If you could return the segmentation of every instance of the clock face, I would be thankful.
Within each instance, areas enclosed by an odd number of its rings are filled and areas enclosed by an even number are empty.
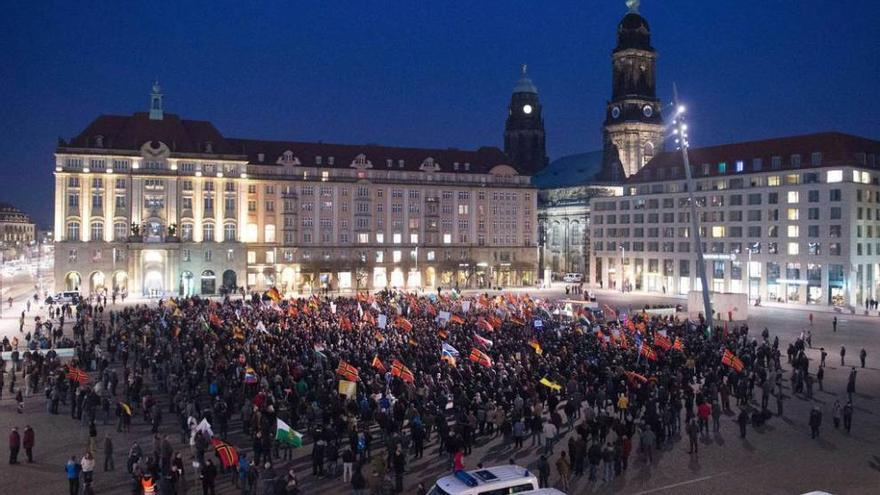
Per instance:
[[[522,109],[525,114],[531,114],[533,110],[532,106],[528,104],[527,104],[523,106]]]
[[[614,119],[616,119],[620,117],[621,110],[620,109],[618,106],[614,106],[611,111],[611,114]]]
[[[649,105],[645,105],[643,108],[643,113],[645,117],[651,117],[653,114],[653,108]]]

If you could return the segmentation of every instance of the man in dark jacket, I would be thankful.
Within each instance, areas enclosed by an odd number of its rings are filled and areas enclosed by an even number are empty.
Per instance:
[[[814,406],[810,413],[809,420],[809,424],[811,428],[811,438],[816,439],[819,435],[819,428],[821,424],[822,419],[822,415],[820,410],[819,410],[818,406]]]
[[[749,415],[748,411],[744,407],[740,412],[737,418],[737,421],[739,425],[741,438],[746,438],[746,428],[748,423]]]
[[[17,458],[21,445],[21,438],[18,432],[17,427],[13,427],[9,435],[9,449],[10,453],[9,462],[10,465],[14,464],[18,464]]]
[[[211,459],[206,459],[204,466],[203,466],[200,474],[200,478],[202,482],[203,492],[206,495],[216,495],[215,488],[215,482],[217,475],[217,469],[214,465]]]
[[[33,450],[35,443],[35,435],[33,430],[30,425],[26,425],[24,432],[23,439],[23,446],[29,463],[33,463]]]
[[[549,482],[550,466],[545,455],[541,455],[538,464],[538,468],[539,488],[549,488]]]

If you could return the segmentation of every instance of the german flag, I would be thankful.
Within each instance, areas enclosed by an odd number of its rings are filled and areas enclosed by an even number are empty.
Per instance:
[[[71,366],[68,372],[68,379],[75,381],[82,385],[85,385],[90,381],[87,373],[75,367]]]
[[[397,316],[394,321],[395,326],[399,327],[404,331],[412,331],[413,327],[412,323],[408,320],[401,316]]]
[[[448,333],[446,330],[440,329],[439,329],[437,335],[442,339],[444,339],[448,338]]]
[[[220,319],[216,314],[217,313],[211,313],[208,320],[211,325],[215,327],[221,327],[222,323]]]
[[[238,454],[236,449],[231,445],[217,438],[213,438],[211,442],[224,468],[238,467]]]
[[[386,368],[382,362],[379,358],[377,354],[373,359],[372,362],[372,367],[381,373],[385,373],[387,371]]]
[[[494,315],[490,315],[487,319],[488,321],[493,327],[496,330],[501,328],[503,322],[502,321],[498,316]]]
[[[340,326],[343,330],[350,331],[353,329],[353,325],[350,319],[346,316],[342,316],[339,321]]]
[[[452,315],[449,319],[449,323],[452,324],[456,324],[463,325],[466,321],[461,317],[457,315]]]
[[[357,382],[359,379],[359,373],[358,369],[345,361],[341,360],[336,370],[336,374],[341,376],[349,381]]]
[[[438,316],[437,315],[437,312],[434,306],[430,303],[426,303],[425,310],[426,313],[434,317]]]
[[[277,288],[273,287],[268,290],[265,293],[270,299],[277,303],[278,302],[282,299],[281,295],[277,289]]]
[[[486,367],[491,367],[493,363],[491,359],[488,355],[476,348],[472,348],[472,350],[469,356],[469,360],[473,362],[478,363]]]
[[[621,332],[619,335],[619,347],[624,350],[628,349],[628,339],[625,333]]]
[[[646,342],[642,342],[640,349],[640,354],[644,356],[649,360],[653,361],[657,361],[657,357],[656,353],[653,348],[651,348]]]
[[[411,370],[404,365],[399,360],[395,359],[392,365],[392,376],[398,377],[403,381],[407,383],[414,383],[414,376]]]
[[[635,383],[636,381],[644,383],[648,381],[646,377],[638,373],[631,371],[625,371],[625,374],[631,383]]]
[[[486,319],[482,317],[480,317],[477,322],[477,325],[478,329],[482,329],[489,332],[493,332],[494,328],[492,324]]]
[[[683,343],[680,337],[676,337],[672,348],[680,352],[684,352],[684,348]]]
[[[298,316],[299,311],[296,305],[291,302],[291,303],[288,304],[287,312],[289,317],[294,318]]]
[[[669,338],[661,334],[658,333],[654,335],[654,344],[659,347],[667,351],[672,348],[672,344]]]

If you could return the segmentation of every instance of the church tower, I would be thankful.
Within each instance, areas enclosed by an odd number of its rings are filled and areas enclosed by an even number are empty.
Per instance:
[[[542,114],[542,107],[539,100],[537,89],[527,74],[527,66],[523,64],[521,76],[513,91],[509,105],[504,135],[504,151],[521,174],[533,175],[543,168],[549,162],[546,153],[544,124]]]
[[[660,103],[656,95],[656,53],[650,42],[650,29],[648,23],[638,12],[639,0],[626,0],[629,11],[618,24],[617,45],[612,54],[612,98],[607,104],[603,136],[605,176],[615,180],[622,180],[637,172],[658,152],[662,150],[664,134]]]
[[[162,120],[164,115],[163,108],[163,96],[158,81],[155,81],[152,87],[149,118],[152,120]]]

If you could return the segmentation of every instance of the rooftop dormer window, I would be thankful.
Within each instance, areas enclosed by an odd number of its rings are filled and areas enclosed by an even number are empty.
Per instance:
[[[210,141],[206,141],[203,146],[205,154],[206,153],[213,153],[213,143]]]
[[[101,135],[96,135],[94,138],[94,143],[95,147],[99,148],[103,148],[104,146],[104,137]]]

